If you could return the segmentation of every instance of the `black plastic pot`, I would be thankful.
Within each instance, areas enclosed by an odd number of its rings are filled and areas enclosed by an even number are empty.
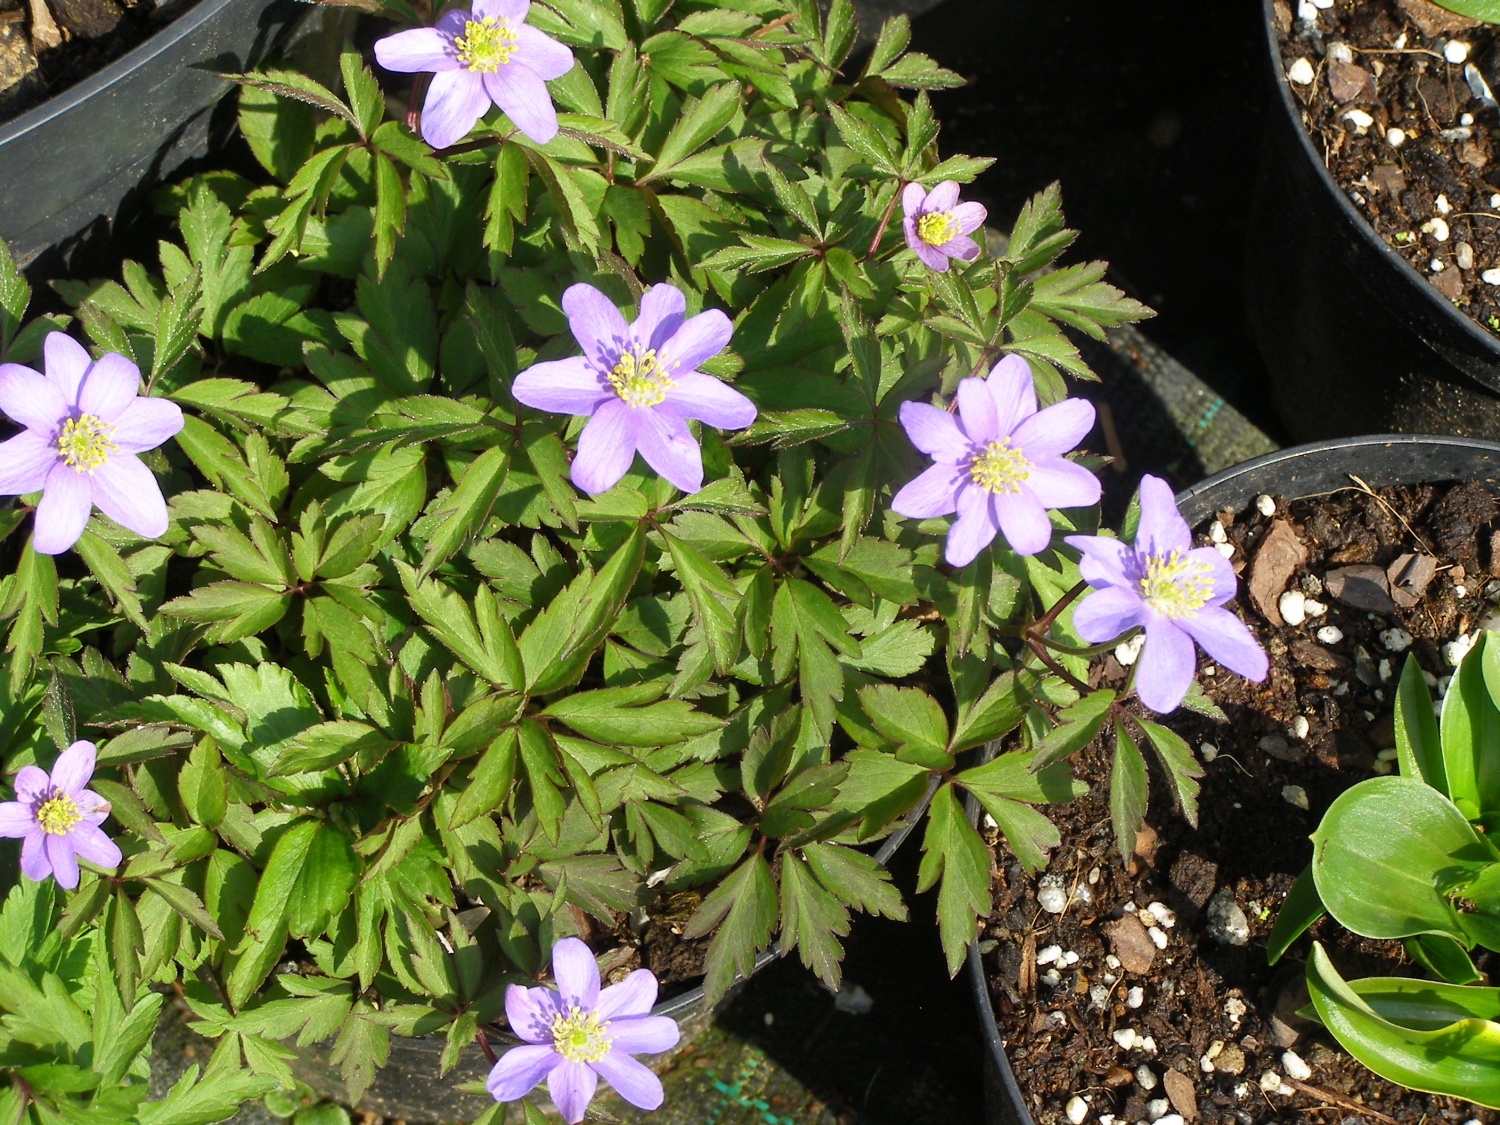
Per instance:
[[[1447,433],[1500,438],[1500,339],[1453,305],[1377,234],[1334,181],[1302,123],[1302,109],[1286,77],[1274,26],[1273,0],[1262,0],[1266,50],[1274,88],[1246,250],[1248,316],[1271,380],[1273,405],[1294,440],[1306,441],[1360,433],[1405,432]]]
[[[1351,484],[1351,473],[1374,487],[1458,480],[1500,483],[1500,442],[1464,437],[1390,434],[1337,439],[1283,450],[1235,465],[1177,493],[1178,506],[1188,523],[1195,526],[1223,509],[1242,510],[1263,492],[1292,499],[1323,494]],[[987,1125],[1034,1125],[1025,1098],[1008,1063],[990,997],[984,965],[976,945],[970,945],[966,964],[985,1040],[985,1114]],[[977,821],[978,807],[970,803],[970,816]]]
[[[48,249],[96,225],[105,229],[137,208],[147,189],[189,159],[203,154],[234,125],[233,104],[218,105],[232,86],[202,67],[223,71],[245,71],[282,44],[309,9],[295,0],[203,0],[158,33],[82,82],[0,126],[0,235],[20,264],[26,265]]]

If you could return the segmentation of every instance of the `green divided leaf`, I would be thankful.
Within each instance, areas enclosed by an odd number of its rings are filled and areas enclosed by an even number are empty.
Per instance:
[[[951,784],[942,784],[937,790],[930,805],[917,886],[918,893],[928,890],[941,880],[937,908],[941,939],[950,975],[955,975],[961,966],[968,946],[974,939],[977,919],[988,914],[991,905],[990,880],[991,856],[983,841],[964,816]]]

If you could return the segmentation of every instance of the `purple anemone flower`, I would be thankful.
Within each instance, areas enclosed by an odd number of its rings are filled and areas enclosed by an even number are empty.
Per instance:
[[[593,495],[608,490],[627,472],[637,450],[656,472],[686,494],[702,487],[702,451],[686,425],[690,418],[720,429],[742,428],[754,422],[757,409],[749,399],[720,380],[694,369],[728,345],[733,326],[725,313],[712,309],[686,319],[684,294],[669,284],[653,285],[641,298],[637,320],[629,326],[605,293],[582,282],[567,289],[561,303],[584,356],[534,364],[515,378],[511,392],[517,401],[540,410],[590,416],[580,436],[570,478],[583,491]]]
[[[1243,622],[1222,606],[1236,593],[1237,581],[1231,564],[1212,547],[1192,548],[1189,528],[1177,509],[1172,491],[1164,480],[1146,475],[1140,484],[1140,517],[1134,548],[1108,537],[1069,536],[1065,541],[1081,552],[1080,575],[1095,589],[1074,609],[1073,628],[1090,645],[1109,641],[1136,627],[1145,627],[1145,643],[1136,664],[1135,688],[1144,706],[1158,713],[1172,712],[1181,702],[1193,681],[1196,665],[1194,642],[1219,663],[1250,680],[1263,681],[1268,673],[1268,658]]]
[[[118,353],[108,353],[95,362],[81,345],[61,332],[50,333],[44,341],[45,375],[16,364],[0,364],[0,410],[26,430],[0,444],[0,496],[44,491],[37,507],[32,545],[39,554],[58,554],[77,543],[95,506],[116,523],[148,539],[162,535],[168,522],[165,500],[154,476],[135,454],[154,449],[183,429],[182,409],[164,398],[138,397],[141,376],[136,365]]]
[[[572,50],[524,23],[531,0],[474,0],[472,11],[450,10],[441,15],[434,26],[406,30],[383,38],[374,44],[375,57],[384,69],[399,72],[429,72],[434,75],[423,105],[421,124],[422,138],[435,149],[446,148],[463,138],[493,103],[506,113],[520,132],[540,145],[550,141],[558,131],[556,113],[544,83],[562,76],[574,65]]]
[[[560,991],[510,985],[504,998],[511,1031],[527,1042],[506,1052],[493,1066],[485,1085],[499,1103],[518,1100],[546,1078],[552,1100],[568,1125],[581,1122],[601,1076],[628,1102],[643,1110],[655,1110],[663,1101],[663,1087],[654,1073],[630,1055],[666,1051],[677,1044],[680,1032],[674,1019],[649,1014],[657,994],[657,980],[649,970],[636,969],[621,982],[601,990],[598,967],[586,943],[572,937],[559,940],[552,952],[553,973]]]
[[[987,378],[964,378],[957,388],[958,417],[925,403],[904,402],[898,416],[911,442],[936,462],[900,490],[890,503],[893,511],[912,518],[928,518],[958,513],[946,540],[945,557],[953,566],[965,566],[1001,532],[1015,552],[1028,556],[1046,548],[1053,532],[1046,509],[1087,506],[1098,502],[1102,488],[1093,473],[1061,456],[1076,447],[1093,426],[1096,411],[1086,400],[1069,398],[1039,412],[1032,377],[1025,359],[1011,355],[999,360]]]
[[[39,882],[51,874],[62,888],[71,890],[79,884],[78,856],[103,868],[116,868],[123,858],[120,849],[99,827],[111,810],[108,802],[86,787],[94,771],[96,752],[93,742],[76,741],[57,758],[50,775],[32,764],[21,768],[14,781],[17,800],[0,803],[0,837],[23,839],[20,866],[25,877]]]
[[[981,251],[978,243],[967,235],[983,224],[987,214],[986,207],[976,202],[959,203],[959,184],[951,180],[938,183],[929,194],[916,182],[907,185],[903,193],[903,229],[907,246],[929,267],[939,272],[947,272],[950,257],[966,263],[976,259]]]

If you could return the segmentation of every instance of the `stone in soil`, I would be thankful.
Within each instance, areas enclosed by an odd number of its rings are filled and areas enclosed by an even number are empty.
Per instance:
[[[1127,971],[1137,974],[1146,974],[1150,969],[1157,951],[1145,927],[1135,914],[1125,914],[1106,928],[1110,949]]]

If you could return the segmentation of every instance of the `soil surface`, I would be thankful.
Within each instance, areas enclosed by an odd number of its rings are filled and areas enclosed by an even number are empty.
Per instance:
[[[1084,1099],[1088,1120],[1108,1124],[1303,1120],[1329,1123],[1497,1120],[1497,1115],[1457,1100],[1413,1093],[1376,1077],[1349,1058],[1323,1030],[1294,1014],[1307,1002],[1303,974],[1310,937],[1300,938],[1278,966],[1266,964],[1266,941],[1285,893],[1312,857],[1308,837],[1329,804],[1355,781],[1393,770],[1392,699],[1403,662],[1413,653],[1437,696],[1446,690],[1454,659],[1496,609],[1500,503],[1477,486],[1461,485],[1364,492],[1350,488],[1328,497],[1221,515],[1200,531],[1199,540],[1225,543],[1248,591],[1242,612],[1272,658],[1268,681],[1257,685],[1222,671],[1199,679],[1230,719],[1226,725],[1180,712],[1170,720],[1206,763],[1196,831],[1174,809],[1159,776],[1153,778],[1148,825],[1127,867],[1119,857],[1108,813],[1109,755],[1093,745],[1074,762],[1090,794],[1051,811],[1063,841],[1041,881],[1032,880],[1005,851],[997,851],[996,906],[981,935],[992,994],[1010,1059],[1039,1124],[1062,1123],[1072,1097]],[[1394,973],[1422,976],[1396,943],[1356,939],[1325,917],[1311,930],[1346,977]],[[1037,891],[1060,876],[1069,901],[1060,915],[1042,909]],[[1104,683],[1124,677],[1112,656],[1100,670]]]
[[[1316,7],[1311,0],[1276,0],[1276,15],[1284,65],[1294,93],[1304,106],[1304,122],[1333,177],[1374,229],[1445,297],[1500,335],[1500,174],[1493,131],[1500,122],[1494,91],[1500,90],[1500,56],[1494,28],[1456,16],[1423,0],[1338,0],[1329,8]]]

